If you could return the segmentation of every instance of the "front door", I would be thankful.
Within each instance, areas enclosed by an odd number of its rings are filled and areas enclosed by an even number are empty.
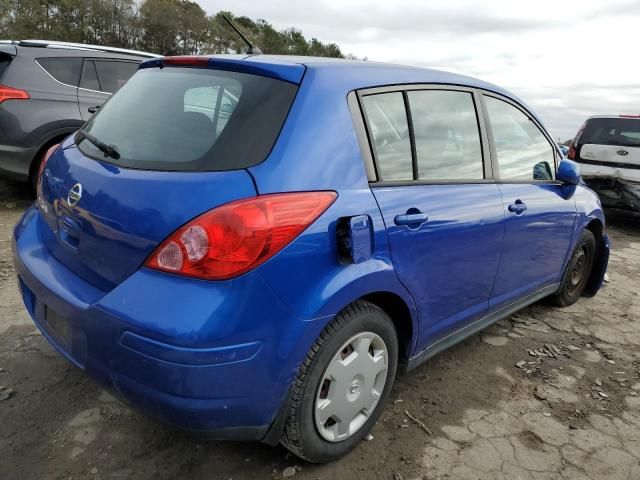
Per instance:
[[[494,96],[484,95],[489,131],[494,144],[495,166],[503,199],[506,219],[503,251],[491,301],[491,308],[494,310],[560,282],[571,241],[576,215],[576,208],[572,190],[555,180],[557,152],[546,136],[531,117],[515,105]]]
[[[499,187],[489,179],[483,157],[483,143],[473,92],[455,87],[424,88],[405,91],[364,94],[361,99],[374,152],[378,181],[371,184],[384,218],[392,260],[399,279],[411,293],[418,308],[421,325],[419,348],[423,348],[483,316],[487,309],[499,262],[504,224],[504,214]]]

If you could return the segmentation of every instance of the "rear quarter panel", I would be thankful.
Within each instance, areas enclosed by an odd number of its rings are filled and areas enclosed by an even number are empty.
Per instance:
[[[280,136],[267,160],[249,170],[254,177],[260,194],[288,191],[333,190],[339,193],[335,203],[297,239],[280,253],[259,268],[259,272],[297,316],[305,320],[322,319],[319,326],[312,329],[318,333],[344,307],[365,295],[376,292],[390,292],[400,297],[408,307],[412,315],[414,339],[418,336],[417,314],[412,298],[398,280],[390,256],[384,222],[377,203],[369,187],[360,148],[347,102],[348,92],[337,88],[317,70],[308,69]],[[337,256],[336,237],[336,223],[339,218],[367,214],[371,220],[373,244],[372,258],[360,264],[341,265]],[[310,335],[299,349],[302,354],[306,353],[316,336]]]

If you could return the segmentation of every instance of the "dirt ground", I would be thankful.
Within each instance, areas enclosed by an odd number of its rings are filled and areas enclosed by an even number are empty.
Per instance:
[[[568,309],[556,309],[543,303],[535,305],[473,337],[397,380],[389,405],[372,433],[373,437],[340,462],[321,466],[309,465],[288,454],[284,448],[253,444],[211,442],[158,424],[118,402],[55,353],[27,317],[18,294],[11,261],[11,227],[31,200],[28,189],[17,185],[0,183],[0,387],[0,438],[0,480],[45,479],[273,479],[291,475],[301,479],[533,479],[640,479],[640,234],[640,220],[610,214],[608,230],[614,243],[609,272],[610,281],[595,299],[583,299]],[[429,434],[406,413],[426,424]]]

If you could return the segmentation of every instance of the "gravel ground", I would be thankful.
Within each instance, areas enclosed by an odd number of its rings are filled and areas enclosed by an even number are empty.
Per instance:
[[[23,309],[14,278],[10,247],[11,227],[31,200],[29,190],[19,185],[0,183],[0,387],[0,454],[0,479],[265,479],[292,476],[303,479],[369,478],[396,479],[640,479],[640,220],[609,214],[609,232],[614,243],[609,272],[611,280],[595,299],[583,299],[571,308],[558,309],[539,303],[473,337],[398,379],[385,413],[372,431],[373,439],[362,443],[349,457],[330,465],[316,466],[303,463],[282,449],[253,444],[211,442],[158,424],[118,402],[55,353],[34,327]],[[414,419],[426,424],[426,431]]]

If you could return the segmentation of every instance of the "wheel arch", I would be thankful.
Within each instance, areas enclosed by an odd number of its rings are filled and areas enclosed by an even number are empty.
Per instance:
[[[78,129],[76,128],[66,128],[68,129],[59,130],[52,132],[40,141],[40,146],[31,161],[29,168],[29,180],[33,182],[34,175],[36,175],[38,171],[40,163],[45,152],[52,146],[58,143],[60,143],[72,133]]]
[[[407,361],[415,353],[418,335],[418,314],[412,298],[408,292],[399,284],[397,290],[387,289],[375,289],[365,290],[361,288],[356,288],[360,283],[355,281],[355,284],[334,293],[333,297],[325,305],[325,309],[333,311],[335,313],[323,317],[302,342],[296,342],[297,346],[296,351],[292,356],[301,355],[302,359],[319,334],[332,319],[342,311],[357,301],[365,300],[381,308],[391,319],[398,335],[399,356],[398,361],[398,368],[400,373],[406,371]],[[272,446],[277,445],[280,441],[290,403],[293,383],[290,383],[281,405],[273,420],[268,432],[261,441]],[[397,286],[392,282],[387,282],[387,286]],[[351,293],[350,297],[345,294],[347,290]],[[296,364],[295,372],[300,367]]]
[[[598,291],[602,285],[607,268],[610,248],[608,236],[604,232],[604,224],[602,220],[598,218],[593,218],[586,224],[584,228],[592,232],[596,242],[596,250],[594,258],[594,264],[588,281],[582,296],[589,297],[593,297]]]
[[[417,338],[417,327],[414,323],[414,318],[410,308],[402,297],[395,293],[386,291],[378,291],[365,295],[357,300],[365,300],[381,308],[391,319],[394,325],[398,337],[399,353],[399,363],[403,364],[412,356]]]

